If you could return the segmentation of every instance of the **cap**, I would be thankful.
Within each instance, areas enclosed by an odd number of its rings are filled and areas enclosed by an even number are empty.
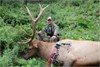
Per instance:
[[[50,15],[47,19],[47,20],[51,19],[50,20],[52,19]]]

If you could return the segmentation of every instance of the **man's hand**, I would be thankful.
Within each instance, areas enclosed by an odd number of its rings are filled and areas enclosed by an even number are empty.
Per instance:
[[[40,35],[41,33],[41,31],[36,31],[36,34]]]
[[[54,41],[54,40],[58,38],[56,36],[52,36],[50,39]]]

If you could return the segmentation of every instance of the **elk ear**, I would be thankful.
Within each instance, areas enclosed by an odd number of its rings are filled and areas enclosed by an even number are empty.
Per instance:
[[[28,49],[32,49],[33,47],[38,48],[37,44],[34,44],[28,47],[30,48]]]
[[[34,47],[37,48],[38,48],[38,44],[34,44]]]
[[[37,48],[41,47],[41,42],[39,41],[33,45],[35,46],[33,47]]]
[[[35,48],[33,47],[38,48],[38,43],[35,41],[34,41],[30,43],[29,48],[30,49]]]
[[[29,46],[29,49],[32,49],[33,47],[34,46]]]

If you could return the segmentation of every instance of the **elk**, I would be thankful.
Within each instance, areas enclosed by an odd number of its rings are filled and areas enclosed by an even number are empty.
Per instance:
[[[59,54],[56,60],[58,61],[56,62],[63,64],[62,67],[73,67],[71,66],[75,67],[73,66],[77,67],[81,66],[82,67],[86,66],[90,65],[88,66],[95,65],[100,65],[100,42],[95,41],[81,40],[77,40],[65,39],[58,42],[62,43],[66,43],[71,45],[70,46],[68,45],[64,46],[66,45],[60,47],[59,52]],[[55,42],[44,42],[39,40],[35,40],[34,38],[36,31],[36,25],[39,19],[43,12],[48,6],[47,6],[43,8],[42,8],[40,4],[40,12],[37,18],[35,19],[33,18],[31,13],[29,9],[28,8],[27,6],[26,8],[27,10],[32,22],[32,29],[33,33],[31,37],[27,42],[22,42],[25,43],[29,43],[29,47],[28,48],[29,50],[24,57],[27,59],[28,58],[32,56],[38,56],[44,59],[48,60],[49,56],[50,58],[51,52],[55,47],[56,42],[55,44]]]
[[[74,67],[78,67],[81,66],[79,67],[90,66],[100,66],[100,42],[94,41],[82,40],[78,40],[64,39],[66,40],[62,40],[58,42],[65,43],[70,43],[71,46],[61,46],[59,50],[59,54],[57,58],[58,59],[56,59],[59,64],[63,64],[63,67],[72,67],[70,66]],[[49,56],[50,58],[51,52],[55,47],[55,44],[57,44],[53,42],[51,43],[45,42],[37,40],[33,40],[35,41],[32,41],[32,43],[29,47],[30,51],[32,50],[32,52],[28,52],[25,56],[25,58],[29,58],[31,56],[36,55],[46,60],[48,60]],[[37,53],[34,53],[35,52]]]

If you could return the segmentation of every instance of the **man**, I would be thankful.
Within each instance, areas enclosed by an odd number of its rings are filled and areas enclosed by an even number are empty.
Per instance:
[[[59,41],[59,36],[58,27],[55,23],[54,24],[52,19],[53,18],[49,17],[47,19],[47,26],[42,29],[42,30],[38,32],[38,34],[41,40],[46,41],[55,42]],[[46,32],[47,37],[43,36],[41,36],[45,34]],[[46,38],[47,38],[47,39],[46,40]]]

